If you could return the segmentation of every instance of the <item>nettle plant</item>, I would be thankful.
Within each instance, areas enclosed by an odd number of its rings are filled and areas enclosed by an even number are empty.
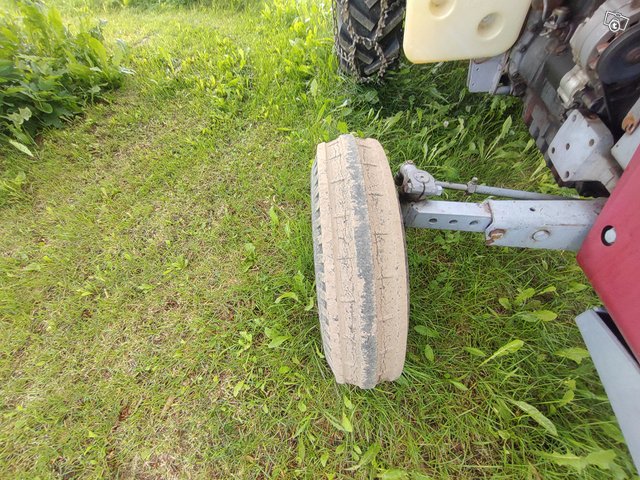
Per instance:
[[[29,0],[20,0],[11,11],[0,11],[0,143],[8,143],[28,155],[32,155],[28,145],[33,144],[36,133],[45,127],[61,127],[64,121],[81,112],[87,103],[97,100],[107,91],[120,86],[124,73],[132,73],[120,65],[126,53],[125,45],[120,42],[112,49],[107,49],[101,32],[102,24],[73,33],[64,25],[58,10]]]

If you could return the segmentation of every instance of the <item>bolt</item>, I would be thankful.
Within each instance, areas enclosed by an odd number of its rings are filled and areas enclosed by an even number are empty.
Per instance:
[[[633,133],[638,125],[638,121],[637,121],[632,113],[629,113],[624,119],[622,123],[622,129],[626,131],[629,134]]]
[[[604,229],[602,237],[603,241],[604,244],[608,246],[612,245],[616,242],[617,236],[617,235],[616,231],[614,227],[609,226]]]
[[[545,240],[550,237],[550,232],[547,230],[542,229],[535,232],[532,236],[532,237],[534,241],[541,241]]]
[[[493,230],[489,233],[490,241],[494,241],[499,240],[504,237],[504,236],[506,232],[504,229],[497,229]]]

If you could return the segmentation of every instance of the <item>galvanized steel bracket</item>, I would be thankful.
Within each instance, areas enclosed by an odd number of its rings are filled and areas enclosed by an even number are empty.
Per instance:
[[[603,200],[563,200],[541,201],[511,200],[488,200],[483,202],[489,207],[493,220],[484,232],[487,245],[542,249],[563,250],[577,251],[594,223],[604,204]]]
[[[440,201],[430,200],[402,204],[405,226],[409,227],[484,233],[487,245],[527,248],[577,251],[594,223],[604,204],[603,200],[487,200],[481,203]]]

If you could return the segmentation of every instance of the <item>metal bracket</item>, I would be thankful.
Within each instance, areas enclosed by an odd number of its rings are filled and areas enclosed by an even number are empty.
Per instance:
[[[454,202],[427,200],[419,202],[403,203],[402,207],[405,226],[409,227],[484,233],[487,245],[527,248],[577,251],[603,206],[603,200],[544,200],[540,201],[522,200],[487,200],[481,203]]]
[[[564,182],[589,181],[599,181],[609,192],[613,190],[621,174],[621,169],[612,156],[613,137],[610,131],[597,116],[586,115],[578,110],[572,110],[552,141],[548,151],[549,157],[560,177]]]
[[[622,125],[622,129],[628,134],[632,134],[637,128],[640,124],[640,97],[629,111],[623,120]]]
[[[640,145],[640,128],[637,127],[640,125],[640,97],[625,117],[621,126],[624,131],[623,135],[611,150],[612,154],[623,169],[626,169],[633,155]]]
[[[485,202],[491,210],[493,221],[485,231],[486,245],[505,246],[529,248],[577,251],[594,223],[604,204],[603,200],[557,200],[549,201],[489,200]]]
[[[467,84],[469,91],[473,93],[484,92],[488,92],[492,94],[509,94],[511,89],[509,86],[499,86],[500,80],[508,60],[508,52],[490,58],[474,59],[470,60],[468,72]]]
[[[636,467],[640,471],[640,414],[640,367],[637,362],[621,342],[621,338],[607,325],[613,323],[606,313],[595,310],[589,310],[578,316],[576,321],[616,416],[620,427]]]
[[[405,226],[409,227],[474,232],[484,232],[492,222],[492,214],[487,204],[429,200],[419,202],[403,203],[402,208]]]
[[[578,94],[584,90],[589,81],[589,78],[584,71],[579,65],[576,65],[564,75],[560,81],[557,92],[565,108],[569,108],[574,104],[574,100]]]

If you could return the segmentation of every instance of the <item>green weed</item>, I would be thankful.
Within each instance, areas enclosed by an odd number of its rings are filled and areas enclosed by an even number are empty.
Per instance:
[[[29,0],[21,0],[15,4],[15,8],[1,9],[0,32],[0,140],[8,143],[27,155],[33,156],[29,148],[36,133],[46,127],[60,127],[64,121],[81,112],[86,103],[101,98],[105,92],[120,85],[124,71],[121,65],[125,51],[120,43],[113,53],[109,53],[102,37],[102,24],[73,35],[65,25],[58,10]]]

